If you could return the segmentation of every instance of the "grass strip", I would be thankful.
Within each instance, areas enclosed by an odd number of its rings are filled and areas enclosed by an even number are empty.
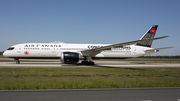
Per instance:
[[[37,89],[81,89],[102,88],[129,88],[150,87],[180,87],[180,68],[0,68],[0,90],[16,90]]]

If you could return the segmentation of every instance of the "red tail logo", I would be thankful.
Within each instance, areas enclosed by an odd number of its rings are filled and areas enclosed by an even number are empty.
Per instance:
[[[155,28],[151,28],[150,31],[151,34],[155,34],[156,33],[156,29]]]

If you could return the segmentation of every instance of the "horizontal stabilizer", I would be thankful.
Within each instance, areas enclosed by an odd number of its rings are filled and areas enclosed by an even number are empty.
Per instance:
[[[176,47],[165,47],[163,48],[150,49],[144,51],[146,52],[154,52],[154,51],[158,52],[160,50],[165,49],[174,48]]]

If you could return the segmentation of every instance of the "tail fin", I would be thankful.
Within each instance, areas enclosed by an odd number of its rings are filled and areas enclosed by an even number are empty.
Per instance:
[[[158,25],[155,25],[153,26],[142,36],[140,40],[147,39],[155,38],[154,37],[158,27]],[[151,47],[153,41],[149,41],[145,42],[137,43],[136,45],[148,47]]]

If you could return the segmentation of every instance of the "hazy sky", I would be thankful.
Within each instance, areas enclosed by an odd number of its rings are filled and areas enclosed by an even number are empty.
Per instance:
[[[170,35],[170,37],[154,41],[152,47],[157,48],[172,46],[176,46],[176,48],[163,50],[159,52],[151,55],[180,55],[180,32],[179,34],[180,26],[180,0],[0,0],[0,51],[4,51],[9,47],[15,44],[24,43],[47,43],[55,41],[59,41],[67,43],[86,43],[113,44],[136,40],[140,39],[141,36],[153,25],[159,25],[156,35],[156,37]]]

